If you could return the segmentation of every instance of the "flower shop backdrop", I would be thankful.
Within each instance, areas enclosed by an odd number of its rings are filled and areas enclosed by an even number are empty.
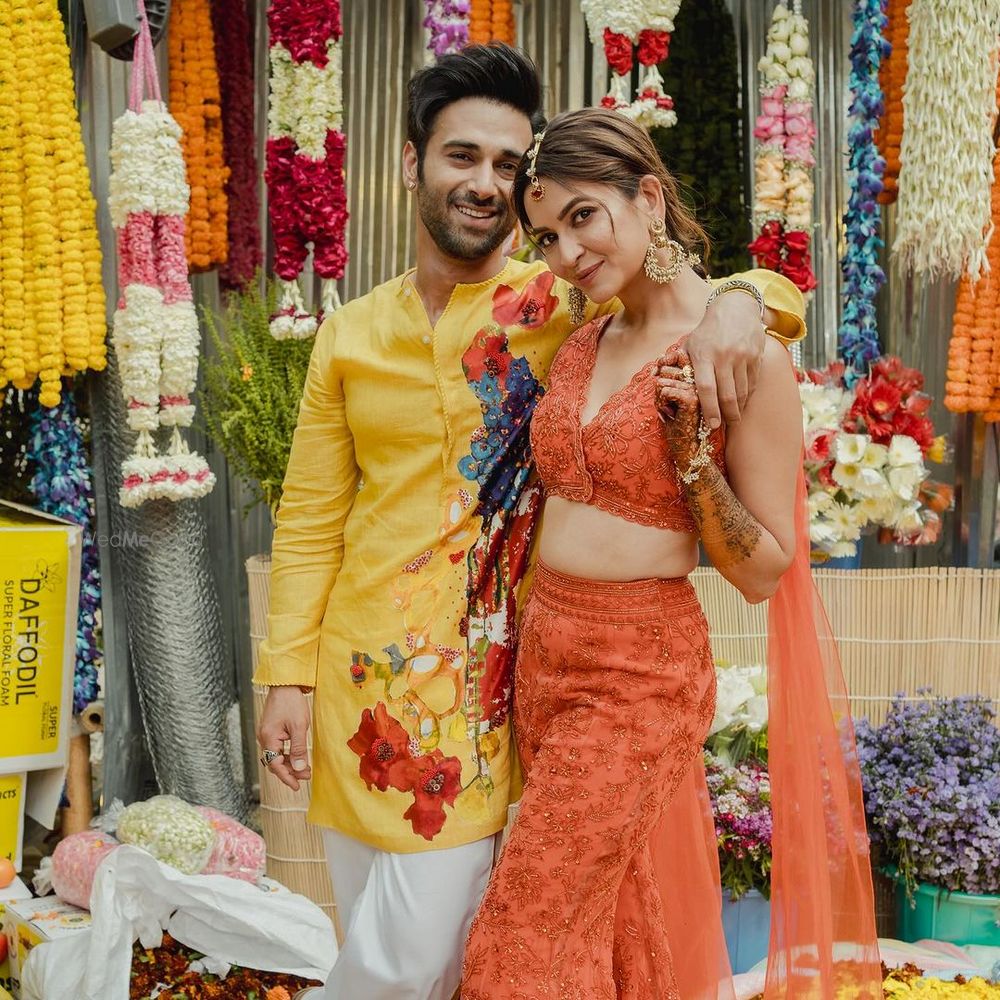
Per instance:
[[[85,549],[74,703],[78,752],[96,731],[102,805],[139,800],[157,788],[247,819],[258,783],[270,874],[309,893],[336,920],[318,836],[303,823],[304,801],[257,774],[251,663],[266,626],[268,552],[288,441],[317,317],[412,264],[413,205],[398,183],[406,80],[429,59],[471,40],[512,39],[534,56],[545,80],[547,111],[603,102],[649,126],[667,164],[687,183],[716,240],[711,267],[719,272],[760,264],[783,271],[808,294],[809,337],[800,354],[817,579],[841,646],[854,713],[872,721],[863,743],[875,842],[911,892],[919,882],[982,893],[984,876],[886,847],[937,832],[959,796],[979,795],[993,831],[955,829],[966,858],[996,848],[997,748],[984,737],[974,775],[951,743],[920,774],[946,786],[922,819],[884,804],[894,777],[878,767],[880,740],[922,738],[921,692],[984,697],[983,706],[958,704],[947,724],[978,726],[1000,699],[1000,557],[996,545],[1000,353],[995,288],[968,276],[1000,252],[975,240],[989,223],[990,183],[947,157],[965,128],[980,166],[993,155],[981,112],[996,105],[996,65],[963,59],[961,81],[940,72],[950,44],[990,47],[998,6],[919,4],[908,32],[902,0],[772,2],[725,0],[602,3],[598,0],[350,0],[303,39],[283,3],[259,4],[174,0],[163,42],[130,63],[109,57],[87,38],[81,0],[66,0],[62,7],[84,141],[59,168],[90,179],[98,226],[65,255],[66,367],[92,370],[71,394],[41,350],[6,340],[5,365],[16,385],[21,360],[40,383],[43,404],[8,392],[0,441],[21,500],[71,518],[95,510]],[[696,573],[722,671],[734,669],[742,694],[717,720],[713,792],[738,798],[751,826],[719,826],[730,889],[765,888],[766,717],[762,717],[765,618],[706,569]],[[909,134],[900,118],[907,53],[918,108],[949,106],[948,134],[916,113]],[[147,379],[155,329],[171,331],[154,383]],[[55,3],[35,0],[52,52],[57,52]],[[88,211],[86,190],[63,188],[64,215]],[[105,299],[116,330],[106,369],[100,328]],[[159,82],[174,122],[143,105]],[[137,136],[154,134],[164,157],[144,162]],[[277,278],[232,296],[261,265]],[[155,40],[168,5],[148,0]],[[51,307],[38,330],[51,339],[59,318]],[[177,199],[184,165],[191,183],[190,206]],[[152,201],[135,181],[155,172]],[[205,48],[212,31],[239,44]],[[1000,183],[993,183],[993,215],[1000,220]],[[38,473],[27,490],[22,455]],[[20,303],[7,294],[5,320]]]

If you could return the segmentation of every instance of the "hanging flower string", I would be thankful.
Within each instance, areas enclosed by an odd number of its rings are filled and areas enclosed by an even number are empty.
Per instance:
[[[3,76],[0,92],[0,371],[0,388],[8,384],[24,390],[39,382],[41,404],[51,408],[59,403],[63,376],[90,369],[102,370],[106,363],[106,319],[100,249],[95,220],[96,211],[76,107],[70,55],[56,0],[0,0],[0,64]]]
[[[475,44],[486,44],[492,41],[499,41],[513,46],[515,38],[515,30],[513,10],[511,0],[471,0],[469,7],[469,42]]]
[[[945,406],[953,412],[981,412],[987,422],[1000,422],[1000,155],[994,158],[991,205],[994,229],[987,248],[988,271],[975,283],[964,273],[959,284],[947,361]],[[996,100],[1000,106],[1000,81]]]
[[[885,101],[877,135],[880,151],[886,163],[883,179],[883,190],[878,199],[881,204],[889,204],[896,201],[898,193],[898,180],[900,169],[900,149],[903,131],[903,89],[907,72],[909,21],[906,12],[911,0],[888,0],[886,10],[888,22],[885,36],[889,44],[889,54],[881,63],[879,77]]]
[[[817,287],[809,250],[814,190],[812,169],[815,165],[813,148],[816,132],[813,116],[814,67],[809,56],[808,22],[801,13],[801,0],[796,0],[792,12],[783,4],[776,5],[769,30],[767,50],[757,66],[761,75],[761,111],[756,120],[754,134],[758,142],[755,163],[754,223],[759,235],[748,247],[760,266],[784,274],[804,293]]]
[[[220,281],[228,289],[243,289],[262,264],[262,245],[259,221],[258,169],[256,151],[252,38],[245,0],[215,0],[211,5],[221,102],[224,159],[230,171],[226,186],[228,233],[228,257],[219,270]]]
[[[169,44],[169,98],[170,112],[180,127],[190,195],[190,207],[185,228],[186,253],[191,272],[205,271],[224,263],[228,256],[228,206],[225,188],[229,173],[223,154],[223,133],[218,71],[215,59],[214,35],[208,0],[173,0],[170,19]]]
[[[46,409],[38,405],[37,396],[31,417],[28,456],[36,471],[30,485],[40,510],[80,525],[83,530],[80,589],[76,636],[76,655],[73,688],[73,709],[77,714],[99,697],[97,667],[100,656],[97,638],[100,601],[99,556],[94,534],[94,502],[89,461],[72,392],[67,390],[53,409]]]
[[[269,212],[275,244],[275,271],[282,283],[278,311],[272,319],[271,332],[280,339],[313,336],[322,317],[339,306],[336,282],[342,278],[348,257],[344,240],[348,216],[344,178],[345,138],[342,131],[342,32],[339,0],[272,0],[268,12],[271,75],[266,177],[269,188]],[[312,245],[314,269],[321,281],[321,313],[317,319],[306,308],[298,280]]]
[[[587,22],[592,44],[603,44],[606,59],[612,72],[608,93],[601,101],[602,106],[617,110],[646,128],[670,127],[678,123],[673,100],[665,91],[663,79],[657,66],[668,57],[670,37],[681,0],[581,0],[581,7]],[[643,68],[634,98],[630,97],[630,76],[636,58]]]
[[[997,4],[965,3],[940,4],[937,0],[913,0],[909,7],[909,59],[904,96],[905,129],[902,134],[896,231],[892,253],[903,270],[930,278],[945,277],[956,279],[965,271],[975,282],[986,264],[986,249],[992,230],[990,196],[995,149],[993,133],[997,71]]]
[[[117,232],[119,299],[113,322],[113,342],[118,360],[129,426],[138,433],[133,455],[123,463],[120,502],[131,508],[151,499],[183,500],[204,496],[216,482],[203,457],[190,451],[179,430],[190,425],[195,411],[189,396],[196,384],[200,337],[185,255],[185,221],[189,200],[179,127],[162,103],[144,4],[139,0],[140,28],[133,65],[129,109],[114,123],[110,156],[112,165],[108,201],[111,218]],[[153,435],[160,425],[173,428],[167,455],[159,455]],[[142,101],[147,86],[154,99]]]
[[[856,0],[853,13],[853,33],[851,43],[851,69],[849,84],[852,97],[849,113],[852,120],[848,132],[849,166],[852,173],[848,206],[844,216],[845,252],[841,262],[843,281],[843,312],[839,335],[839,352],[847,367],[845,378],[848,385],[868,374],[871,363],[881,355],[875,306],[876,295],[885,281],[885,275],[878,262],[880,248],[884,245],[881,234],[881,210],[877,200],[882,190],[882,180],[885,164],[874,143],[874,132],[883,109],[883,97],[879,81],[881,61],[888,55],[889,45],[883,34],[886,25],[885,0]]]
[[[437,59],[444,55],[458,52],[468,44],[470,39],[470,0],[425,0],[426,15],[422,23],[428,32],[428,49]]]

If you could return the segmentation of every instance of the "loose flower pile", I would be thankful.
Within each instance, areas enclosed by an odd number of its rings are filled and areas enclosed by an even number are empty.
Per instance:
[[[755,160],[754,226],[760,233],[748,247],[760,266],[783,274],[805,293],[817,287],[809,250],[814,190],[812,169],[815,165],[813,147],[816,131],[813,119],[814,68],[809,53],[808,23],[801,13],[801,0],[795,0],[792,12],[780,2],[775,8],[768,34],[768,46],[758,66],[761,77],[761,108],[753,133],[758,142]]]
[[[113,341],[119,364],[129,426],[138,433],[133,455],[123,463],[120,502],[131,508],[151,499],[183,500],[204,496],[216,481],[203,457],[190,451],[179,430],[192,424],[194,409],[190,396],[196,383],[200,335],[185,255],[184,219],[188,206],[189,194],[180,144],[180,129],[160,99],[148,23],[140,0],[140,36],[133,68],[130,108],[114,123],[110,156],[112,164],[108,203],[118,240],[119,299],[113,322]],[[160,425],[173,428],[167,455],[159,455],[153,435]],[[147,84],[155,99],[142,102],[143,89]]]
[[[425,0],[426,14],[422,23],[428,32],[428,49],[437,58],[447,54],[457,53],[470,42],[470,0]]]
[[[884,245],[881,229],[881,211],[878,203],[885,163],[874,144],[874,133],[882,106],[882,94],[879,84],[879,68],[889,49],[883,33],[886,23],[884,11],[886,0],[856,0],[853,15],[854,30],[851,41],[850,110],[852,121],[848,132],[849,164],[851,171],[851,190],[847,210],[844,216],[845,252],[841,262],[843,278],[843,310],[839,336],[839,352],[847,367],[845,375],[849,383],[865,373],[881,352],[878,335],[875,298],[886,277],[878,261],[880,248]]]
[[[602,106],[617,110],[646,128],[671,127],[677,122],[673,99],[664,91],[663,79],[657,66],[668,57],[670,36],[682,0],[581,0],[581,7],[587,22],[592,44],[603,43],[606,58],[612,73],[609,92],[601,101]],[[630,97],[630,79],[634,57],[644,68],[634,98]]]
[[[56,407],[62,391],[61,377],[89,369],[102,370],[106,363],[106,321],[100,250],[95,221],[95,209],[76,107],[69,51],[57,0],[0,0],[0,64],[3,76],[0,92],[0,371],[0,388],[10,383],[23,390],[39,382],[41,405]]]
[[[909,701],[900,696],[893,702],[885,722],[876,728],[862,719],[856,731],[870,835],[885,862],[894,866],[910,893],[919,881],[961,893],[1000,894],[1000,736],[994,711],[986,699],[976,697],[944,698]]]
[[[344,178],[345,137],[342,131],[342,34],[340,0],[272,0],[267,13],[270,32],[270,97],[265,175],[269,188],[269,212],[275,243],[274,271],[282,281],[279,305],[270,327],[277,339],[312,337],[323,316],[339,306],[336,282],[343,277],[347,256],[344,239],[348,215]],[[314,270],[321,279],[321,314],[317,320],[306,308],[298,280],[312,245]]]
[[[805,468],[809,489],[810,537],[815,552],[822,557],[854,556],[861,533],[869,527],[880,529],[879,541],[906,545],[929,544],[937,540],[941,525],[940,514],[951,506],[952,490],[942,484],[930,482],[924,460],[944,461],[945,438],[936,436],[927,414],[931,400],[922,391],[923,377],[917,370],[904,367],[898,358],[886,357],[877,362],[870,374],[848,390],[843,363],[833,364],[823,371],[809,371],[800,383],[805,441]]]
[[[904,270],[932,278],[947,276],[957,279],[964,272],[977,281],[986,263],[986,247],[991,225],[990,192],[995,148],[993,130],[997,76],[997,30],[995,4],[943,4],[935,0],[912,0],[906,12],[909,19],[909,57],[903,101],[906,125],[901,142],[899,192],[893,253]]]
[[[169,34],[169,110],[181,129],[181,140],[190,191],[190,205],[185,227],[185,245],[191,271],[205,271],[226,262],[228,254],[228,201],[226,191],[229,170],[224,161],[220,87],[215,55],[214,31],[208,0],[173,0]]]
[[[262,244],[258,217],[259,209],[258,174],[254,120],[254,80],[251,32],[245,0],[216,0],[211,4],[220,89],[224,156],[230,172],[226,186],[228,230],[228,257],[219,270],[220,281],[228,289],[241,289],[250,281],[262,261]]]

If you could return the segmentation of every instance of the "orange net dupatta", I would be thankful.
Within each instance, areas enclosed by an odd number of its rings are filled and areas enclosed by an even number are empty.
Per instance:
[[[770,602],[768,651],[769,763],[773,811],[771,921],[765,1000],[860,1000],[882,998],[880,961],[875,926],[873,890],[859,766],[846,688],[831,628],[811,576],[805,478],[800,479],[796,504],[797,555]],[[680,1000],[726,1000],[735,996],[721,924],[721,895],[715,831],[703,768],[699,760],[670,804],[651,840]]]

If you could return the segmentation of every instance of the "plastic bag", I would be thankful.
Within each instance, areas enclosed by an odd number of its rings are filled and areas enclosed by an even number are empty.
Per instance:
[[[175,796],[159,795],[142,802],[137,802],[125,807],[118,818],[116,836],[121,843],[134,845],[147,851],[159,860],[174,867],[184,874],[195,874],[201,872],[211,857],[215,842],[215,832],[208,820],[192,806]]]
[[[202,870],[201,874],[219,874],[255,883],[264,873],[266,865],[266,846],[262,837],[233,818],[211,807],[195,806],[196,811],[209,822],[215,833],[215,842],[210,858]]]
[[[66,837],[56,847],[52,857],[51,867],[48,872],[53,891],[61,899],[84,909],[89,909],[92,885],[99,865],[107,855],[122,845],[115,838],[98,830],[86,830]]]
[[[331,921],[312,901],[283,889],[259,888],[241,880],[211,875],[186,876],[133,846],[124,845],[107,856],[98,869],[91,897],[92,926],[90,930],[35,946],[29,954],[21,975],[21,1000],[128,1000],[133,941],[139,939],[144,947],[159,947],[164,929],[189,947],[217,961],[267,971],[282,972],[325,981],[338,951]]]

